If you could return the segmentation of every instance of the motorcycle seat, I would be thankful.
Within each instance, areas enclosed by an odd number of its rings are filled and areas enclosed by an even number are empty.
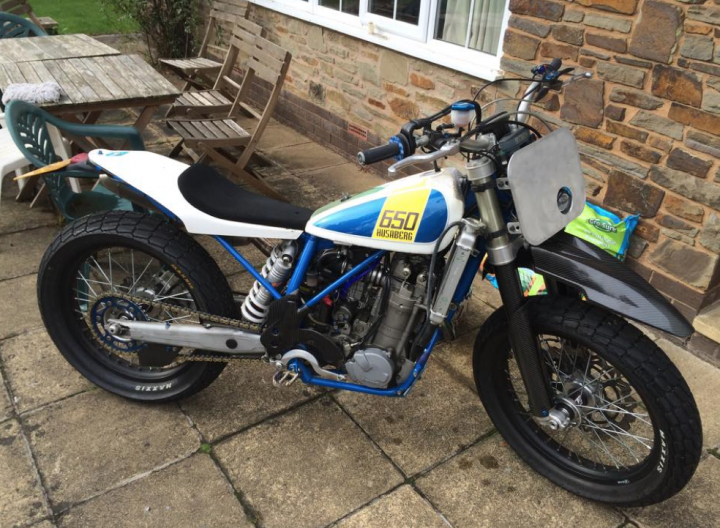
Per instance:
[[[178,187],[185,200],[197,209],[210,216],[231,221],[300,230],[304,230],[307,222],[314,211],[250,192],[231,182],[212,167],[201,164],[194,164],[183,171],[178,178]]]

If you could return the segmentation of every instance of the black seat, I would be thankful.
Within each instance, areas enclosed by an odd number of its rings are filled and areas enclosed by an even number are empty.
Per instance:
[[[211,216],[231,221],[292,229],[303,230],[312,214],[312,210],[293,205],[247,191],[227,179],[210,166],[199,164],[188,167],[178,178],[178,187],[184,198],[197,209]]]

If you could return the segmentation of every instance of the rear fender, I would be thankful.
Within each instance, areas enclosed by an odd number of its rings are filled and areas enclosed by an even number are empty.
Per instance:
[[[531,246],[530,252],[534,269],[543,276],[552,278],[563,284],[569,285],[584,293],[590,302],[604,307],[625,317],[680,337],[689,337],[694,331],[689,322],[655,289],[644,279],[630,268],[601,249],[564,232],[557,235],[538,246]]]

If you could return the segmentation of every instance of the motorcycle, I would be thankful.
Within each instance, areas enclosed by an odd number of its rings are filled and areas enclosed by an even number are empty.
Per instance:
[[[531,83],[516,109],[485,117],[476,99],[459,101],[431,116],[410,121],[385,145],[358,153],[361,165],[395,158],[389,174],[422,162],[433,162],[433,168],[339,200],[314,211],[247,192],[206,165],[191,165],[148,152],[95,150],[88,155],[93,170],[103,171],[102,182],[155,211],[115,211],[83,217],[65,227],[46,251],[39,270],[38,295],[43,322],[59,351],[82,375],[105,390],[135,401],[159,402],[188,397],[213,383],[229,361],[252,359],[266,361],[279,388],[296,382],[383,397],[405,397],[420,379],[436,344],[449,335],[483,261],[496,277],[503,305],[484,322],[476,338],[471,360],[478,393],[497,430],[520,457],[544,477],[579,496],[620,506],[646,506],[669,498],[685,486],[698,466],[702,445],[700,416],[687,384],[663,351],[630,320],[682,337],[692,334],[691,325],[645,280],[604,251],[564,232],[564,228],[584,210],[586,186],[573,133],[561,128],[544,135],[529,124],[533,105],[552,90],[585,77],[556,61],[533,68]],[[238,300],[216,262],[191,235],[210,235],[256,279],[249,293]],[[254,269],[232,243],[238,238],[278,240],[260,271]],[[522,266],[543,275],[547,286],[546,296],[524,297],[517,272]],[[458,155],[465,159],[465,171],[437,165],[439,160]]]

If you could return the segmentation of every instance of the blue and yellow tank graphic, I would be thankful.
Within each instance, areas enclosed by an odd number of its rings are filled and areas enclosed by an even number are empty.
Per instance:
[[[423,243],[434,242],[441,234],[447,224],[448,212],[445,198],[441,192],[427,187],[415,190],[394,194],[356,205],[348,203],[348,207],[342,208],[316,221],[311,221],[316,227],[339,233],[370,238],[409,243]]]

